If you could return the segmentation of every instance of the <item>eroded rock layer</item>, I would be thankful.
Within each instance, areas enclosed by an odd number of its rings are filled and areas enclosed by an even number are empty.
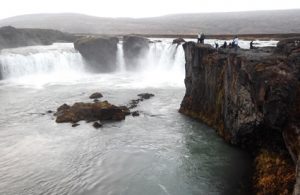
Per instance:
[[[300,109],[300,84],[299,80],[300,60],[300,38],[292,38],[279,42],[277,48],[262,48],[251,50],[215,49],[209,45],[197,44],[190,42],[184,44],[186,63],[186,75],[185,79],[186,93],[181,105],[180,112],[191,117],[198,119],[216,129],[219,135],[232,144],[238,145],[250,151],[256,156],[255,165],[256,169],[254,180],[255,190],[263,194],[272,193],[280,193],[287,194],[291,193],[295,179],[295,166],[290,157],[297,163],[300,149],[299,129]],[[276,158],[280,164],[275,164],[272,172],[276,172],[275,175],[262,174],[260,169],[264,169],[264,163],[277,162]],[[296,183],[294,192],[299,194],[298,187]],[[279,170],[291,170],[289,171],[278,171]],[[275,188],[270,186],[281,186]]]

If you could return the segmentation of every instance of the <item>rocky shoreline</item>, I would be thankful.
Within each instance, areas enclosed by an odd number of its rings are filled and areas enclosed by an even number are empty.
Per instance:
[[[217,50],[209,45],[199,44],[188,42],[183,45],[186,62],[186,75],[185,79],[186,93],[182,102],[179,112],[199,120],[216,129],[219,135],[228,142],[243,148],[251,152],[254,158],[254,168],[253,181],[254,191],[258,194],[291,194],[293,190],[295,194],[299,194],[299,174],[296,170],[299,152],[299,116],[300,84],[299,80],[300,60],[300,46],[298,42],[300,38],[291,38],[279,42],[276,48],[264,48],[248,50],[221,49]],[[297,181],[294,189],[295,180]]]

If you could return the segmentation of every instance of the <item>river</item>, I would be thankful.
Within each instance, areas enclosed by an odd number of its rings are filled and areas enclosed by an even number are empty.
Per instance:
[[[0,83],[0,194],[11,195],[43,194],[126,195],[172,195],[241,194],[241,188],[247,180],[251,161],[250,157],[244,152],[227,144],[209,127],[178,113],[180,104],[185,92],[184,83],[184,56],[182,48],[172,46],[167,42],[153,44],[144,61],[145,66],[134,72],[127,72],[122,57],[122,50],[118,54],[119,71],[111,74],[91,74],[84,70],[85,64],[79,53],[74,50],[72,44],[55,44],[51,46],[40,46],[3,50],[0,55],[1,66],[4,79]],[[57,124],[53,115],[47,110],[54,110],[63,103],[90,102],[89,95],[99,91],[104,95],[103,99],[118,105],[123,105],[136,98],[138,93],[147,92],[155,94],[152,99],[141,102],[137,108],[142,114],[138,117],[128,116],[123,122],[105,122],[103,128],[95,129],[90,123],[82,122],[75,128],[68,124]]]

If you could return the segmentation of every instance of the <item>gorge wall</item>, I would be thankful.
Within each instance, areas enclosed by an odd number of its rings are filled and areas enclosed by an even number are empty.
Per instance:
[[[190,42],[184,44],[186,64],[186,75],[185,80],[186,92],[179,111],[184,114],[199,120],[216,129],[219,135],[232,144],[237,145],[251,152],[255,156],[253,180],[254,189],[257,194],[291,194],[293,190],[295,194],[299,194],[300,173],[296,171],[300,152],[299,130],[300,108],[300,84],[299,80],[300,60],[300,38],[291,38],[279,42],[276,48],[263,48],[248,50],[221,49],[217,50],[209,45],[197,44]]]

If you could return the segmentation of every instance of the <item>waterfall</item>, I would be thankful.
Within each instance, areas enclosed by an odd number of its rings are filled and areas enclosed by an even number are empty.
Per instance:
[[[0,71],[4,79],[17,78],[24,76],[35,75],[46,75],[53,74],[60,75],[64,77],[76,72],[82,72],[84,69],[84,64],[81,55],[74,50],[73,44],[69,43],[58,43],[50,46],[36,46],[2,50],[0,54]]]
[[[50,83],[79,81],[82,78],[86,78],[92,76],[85,71],[85,63],[80,53],[74,49],[73,43],[56,43],[49,46],[35,46],[9,49],[5,49],[0,52],[0,79],[8,80],[20,83],[44,85]],[[178,82],[183,83],[184,75],[184,65],[185,61],[183,49],[181,45],[173,44],[170,42],[165,41],[159,42],[150,43],[148,51],[143,56],[138,59],[139,63],[136,69],[132,71],[126,71],[126,66],[130,66],[125,63],[122,42],[118,43],[117,52],[117,69],[114,73],[120,73],[130,75],[137,79],[136,83],[149,85],[153,83]]]
[[[116,71],[125,72],[126,68],[125,65],[124,56],[122,44],[120,41],[117,46],[117,64],[118,70]]]

